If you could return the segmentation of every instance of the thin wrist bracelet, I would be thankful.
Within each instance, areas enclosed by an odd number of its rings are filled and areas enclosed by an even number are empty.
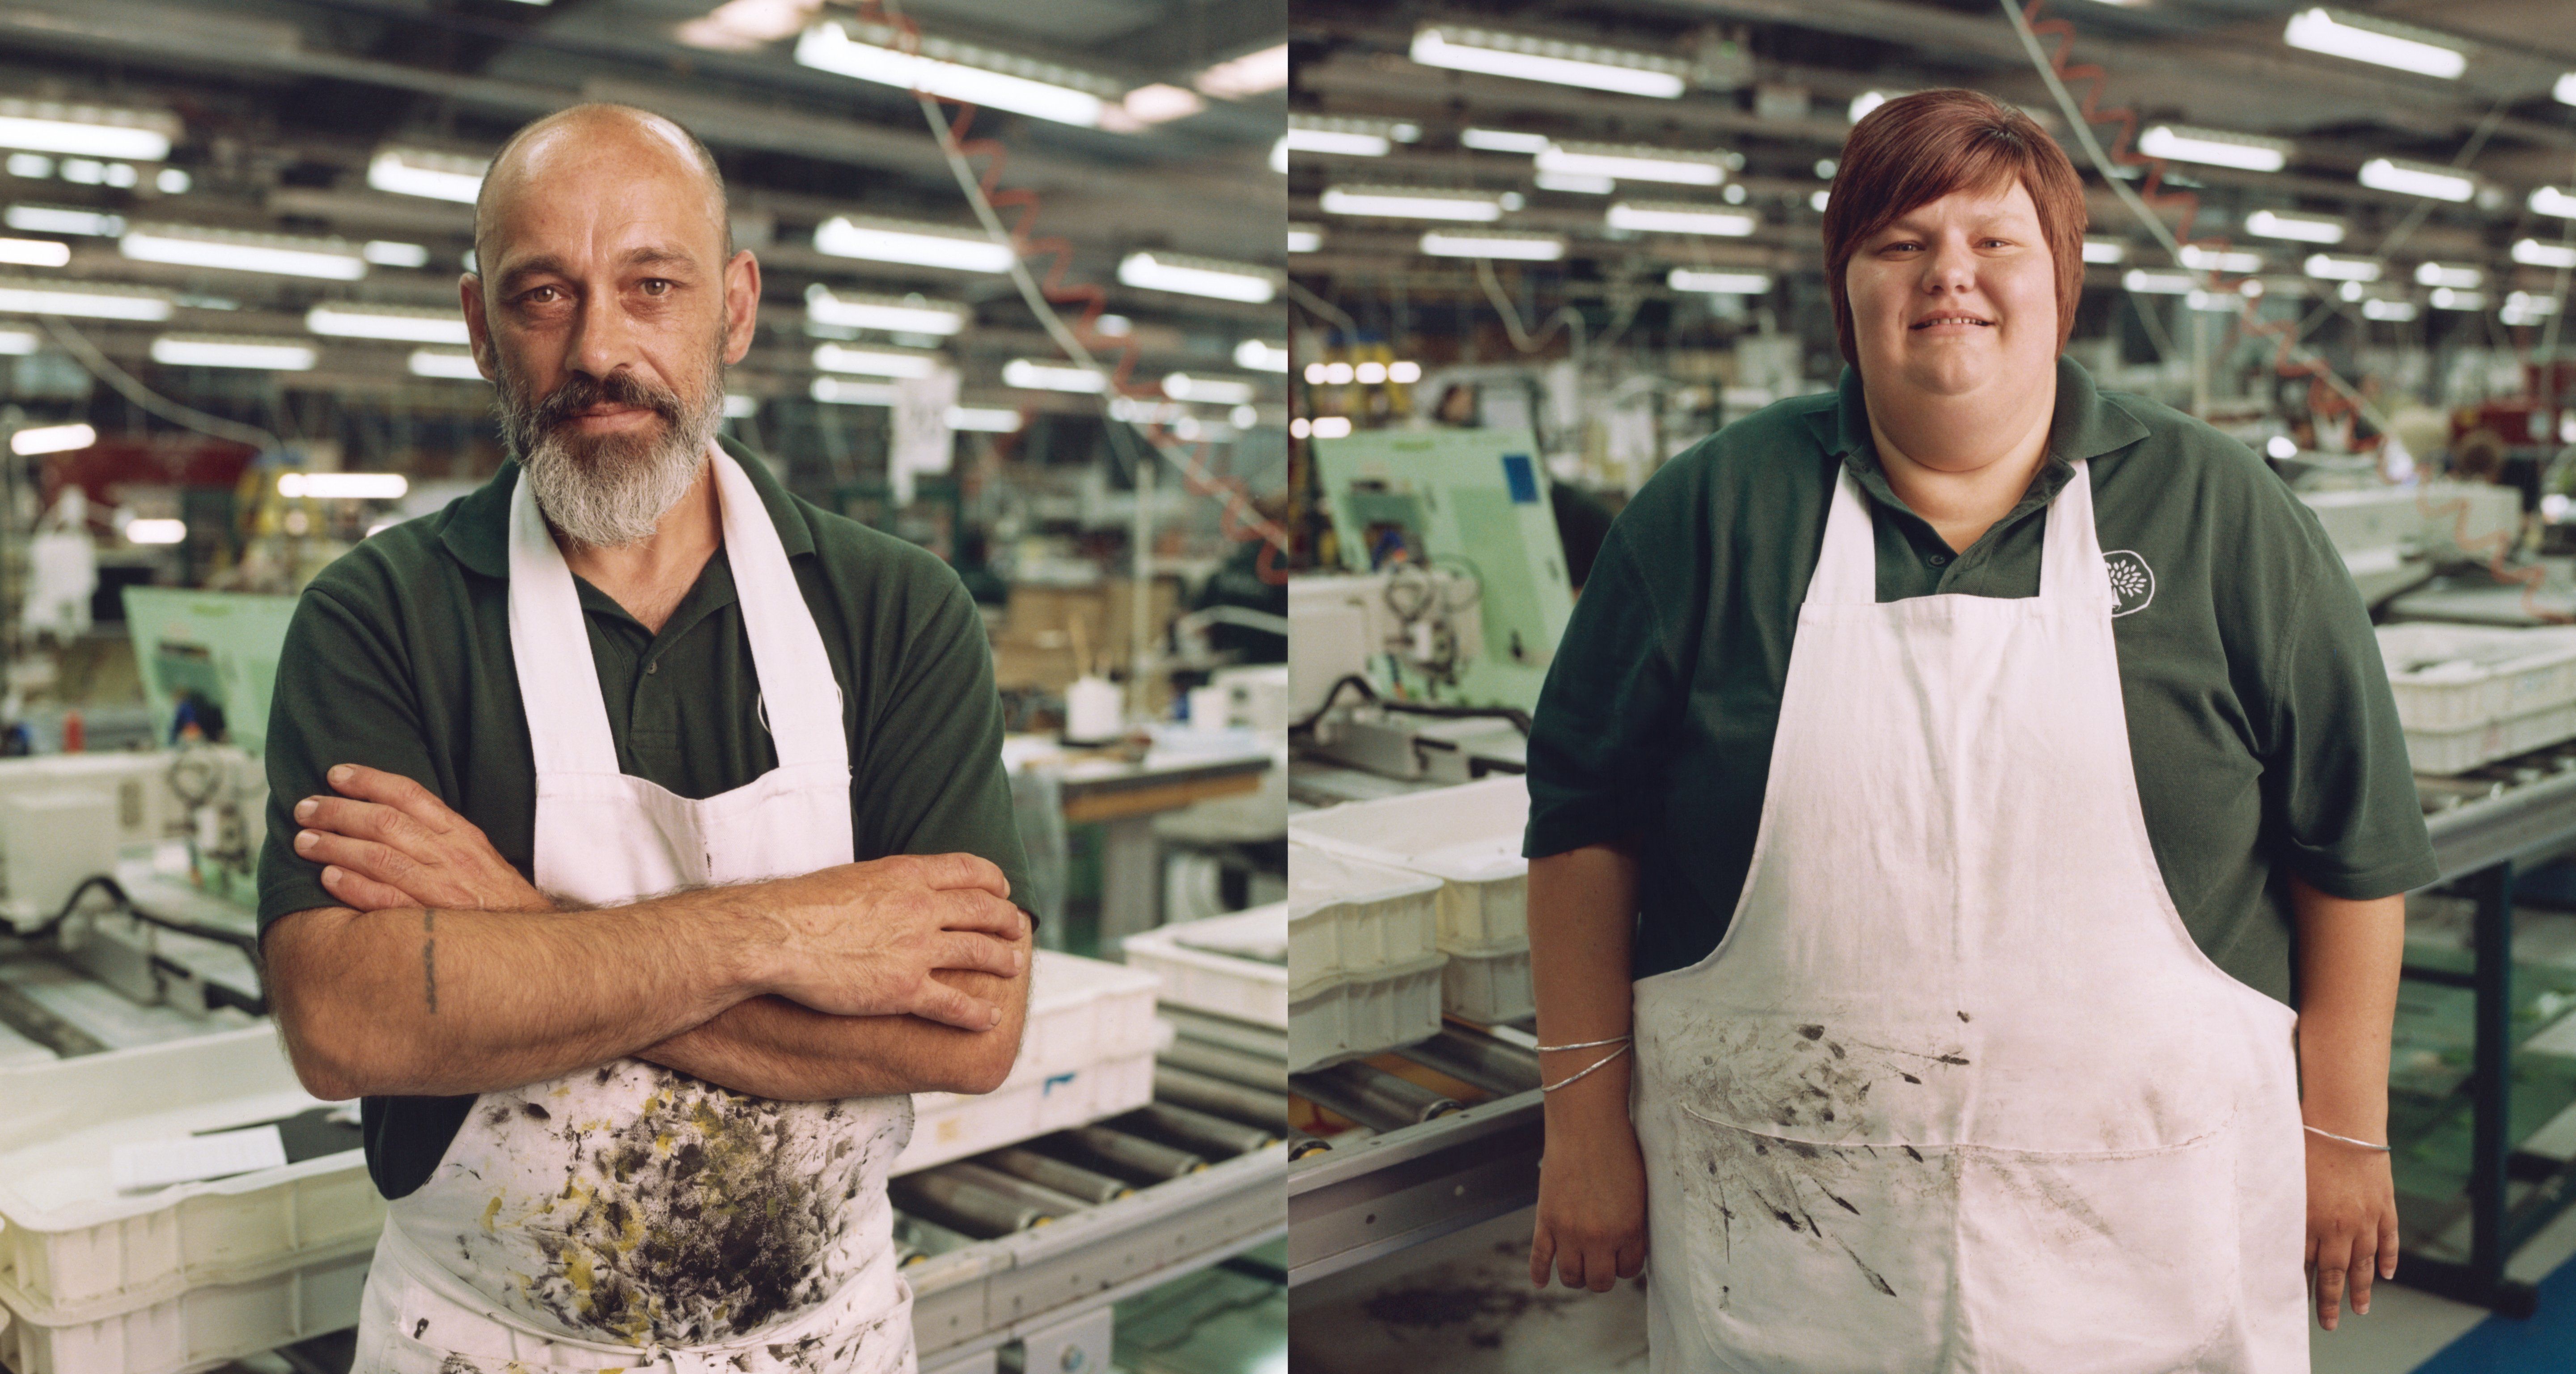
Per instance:
[[[2391,1152],[2391,1147],[2383,1144],[2376,1144],[2340,1135],[2303,1123],[2303,1129],[2327,1138],[2381,1152]]]
[[[1543,1084],[1541,1089],[1544,1094],[1566,1086],[1592,1073],[1629,1052],[1629,1045],[1622,1044],[1619,1048],[1572,1075],[1553,1084]]]
[[[1554,1045],[1535,1045],[1534,1049],[1541,1052],[1547,1052],[1591,1048],[1626,1043],[1632,1040],[1632,1035],[1622,1035],[1603,1039]]]

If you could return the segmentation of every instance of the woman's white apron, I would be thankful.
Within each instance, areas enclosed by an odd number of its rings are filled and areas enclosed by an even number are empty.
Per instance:
[[[2309,1369],[2304,1288],[2305,1182],[2290,1008],[2233,980],[2199,951],[2173,905],[2151,848],[2135,783],[2113,635],[2114,598],[2095,534],[2087,466],[2080,462],[2048,512],[2040,596],[2019,600],[1945,594],[1878,604],[1870,509],[1848,470],[1838,482],[1818,568],[1798,620],[1751,872],[1729,930],[1705,960],[1634,984],[1637,1065],[1631,1104],[1649,1180],[1651,1368],[1658,1373],[2288,1374]]]
[[[429,1182],[391,1205],[364,1299],[356,1368],[401,1374],[644,1369],[910,1374],[914,1367],[908,1287],[897,1273],[885,1180],[912,1127],[909,1095],[800,1103],[753,1099],[640,1060],[625,1059],[548,1082],[482,1096]],[[760,497],[732,458],[710,444],[724,539],[779,765],[751,784],[699,801],[621,773],[574,583],[523,479],[512,493],[509,604],[512,645],[536,762],[535,881],[540,889],[603,905],[684,887],[802,874],[853,860],[849,762],[838,691],[824,647]]]

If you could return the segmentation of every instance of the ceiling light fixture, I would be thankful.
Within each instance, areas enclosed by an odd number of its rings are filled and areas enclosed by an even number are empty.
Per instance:
[[[363,278],[369,268],[358,247],[341,240],[232,232],[177,225],[136,226],[119,239],[119,252],[133,260],[220,269],[347,281]]]
[[[2361,302],[2362,314],[2369,320],[2389,322],[2405,322],[2414,320],[2418,313],[2417,307],[2410,301],[2395,299],[2369,298]]]
[[[1023,427],[1022,412],[1012,408],[951,406],[945,414],[951,430],[990,433],[1015,433]]]
[[[2485,280],[2485,270],[2471,265],[2427,262],[2418,265],[2413,280],[2424,286],[2472,289],[2482,286]]]
[[[1257,387],[1250,382],[1225,380],[1174,372],[1163,378],[1163,390],[1171,399],[1229,406],[1251,402],[1257,393]]]
[[[2292,16],[2284,29],[2284,42],[2293,47],[2444,79],[2457,79],[2465,70],[2466,54],[2458,40],[2438,33],[2367,16],[2315,6]]]
[[[1288,149],[1296,152],[1373,157],[1386,156],[1395,144],[1418,142],[1421,133],[1418,124],[1389,120],[1344,118],[1290,114],[1286,136]]]
[[[2197,270],[2245,274],[2261,271],[2264,259],[2258,253],[2222,250],[2194,244],[2181,246],[2179,257],[2183,265]]]
[[[1616,182],[1613,178],[1560,172],[1543,171],[1535,173],[1534,184],[1538,189],[1563,193],[1599,195],[1612,194],[1616,189]]]
[[[1116,132],[1135,132],[1200,113],[1206,108],[1205,102],[1196,94],[1186,89],[1163,83],[1154,83],[1127,91],[1117,106],[1103,111],[1100,126]]]
[[[2158,124],[2147,129],[2138,142],[2139,152],[2151,157],[2262,172],[2278,172],[2285,166],[2294,146],[2284,140],[2212,130]]]
[[[368,186],[389,193],[467,204],[475,203],[489,163],[487,159],[408,148],[391,147],[378,150],[370,161],[366,178]]]
[[[2247,217],[2245,226],[2248,233],[2260,236],[2331,245],[2341,243],[2347,230],[2342,221],[2330,217],[2264,209],[2254,211]]]
[[[1233,353],[1235,364],[1247,370],[1283,373],[1287,371],[1290,358],[1288,350],[1282,346],[1275,346],[1259,339],[1244,339]]]
[[[1326,213],[1383,218],[1407,218],[1489,223],[1499,219],[1503,209],[1498,197],[1487,193],[1418,188],[1371,186],[1328,186],[1321,198],[1321,207]]]
[[[408,370],[414,375],[434,378],[475,381],[484,380],[472,352],[423,348],[413,351],[408,358]]]
[[[2510,250],[2511,260],[2519,264],[2560,269],[2576,269],[2576,246],[2546,243],[2530,238],[2515,241]]]
[[[917,378],[929,376],[940,368],[944,360],[938,353],[880,348],[866,348],[827,343],[816,347],[811,355],[813,367],[823,371],[897,378]]]
[[[1668,275],[1667,284],[1670,289],[1684,292],[1746,296],[1759,295],[1769,292],[1773,280],[1770,274],[1758,272],[1675,268]]]
[[[123,528],[122,533],[127,540],[135,544],[172,545],[184,542],[189,528],[184,520],[175,518],[144,518],[131,519]]]
[[[1099,127],[1105,110],[1124,93],[1113,82],[1061,66],[927,36],[917,39],[918,55],[897,50],[895,31],[880,25],[857,24],[858,37],[840,21],[827,21],[807,30],[798,41],[793,58],[801,65],[907,91],[913,90],[1080,127]]]
[[[1605,216],[1608,227],[1638,231],[1738,237],[1752,234],[1760,224],[1760,217],[1752,212],[1725,210],[1689,204],[1643,202],[1621,202],[1610,206]]]
[[[1005,364],[1001,374],[1004,384],[1015,388],[1047,390],[1081,394],[1100,394],[1107,389],[1106,379],[1096,370],[1066,363],[1014,358]]]
[[[183,126],[170,114],[40,101],[0,99],[0,147],[50,153],[151,162],[164,161]]]
[[[1255,304],[1271,301],[1281,289],[1282,274],[1268,268],[1157,251],[1137,251],[1123,258],[1118,269],[1118,280],[1126,286]]]
[[[0,238],[0,263],[41,267],[61,267],[67,264],[70,254],[68,245],[50,240]]]
[[[401,474],[334,472],[288,472],[280,474],[276,484],[279,495],[285,498],[398,500],[408,493],[408,478]]]
[[[377,240],[365,243],[361,249],[361,257],[370,264],[405,268],[422,268],[428,266],[429,254],[426,246],[402,242]]]
[[[1290,76],[1288,47],[1285,42],[1213,64],[1200,72],[1191,83],[1203,93],[1221,98],[1237,99],[1281,89],[1287,85]]]
[[[0,216],[0,221],[10,228],[27,232],[66,234],[90,237],[117,237],[125,232],[126,222],[122,216],[77,208],[22,204],[9,206]]]
[[[2302,265],[2303,270],[2308,276],[2329,280],[2353,282],[2377,282],[2383,274],[2383,263],[2370,259],[2321,253],[2307,256]]]
[[[2198,289],[2195,278],[2190,274],[2177,271],[2163,271],[2143,269],[2131,269],[2123,274],[2122,285],[2129,292],[2139,294],[2184,295]]]
[[[1461,131],[1460,144],[1468,148],[1489,151],[1533,155],[1543,152],[1552,144],[1546,135],[1470,127]]]
[[[2527,202],[2531,212],[2563,218],[2576,218],[2576,191],[2550,186],[2541,186],[2532,192]]]
[[[90,283],[76,284],[25,278],[0,278],[0,313],[43,314],[153,322],[168,320],[173,308],[171,298],[163,292]]]
[[[2432,291],[2428,299],[2432,308],[2460,311],[2479,311],[2485,308],[2486,298],[2481,292],[2441,287]]]
[[[60,425],[33,427],[19,430],[10,436],[10,450],[20,456],[29,456],[82,449],[94,444],[97,438],[95,428],[85,422]]]
[[[1423,235],[1419,246],[1424,255],[1533,261],[1557,261],[1564,256],[1566,245],[1563,237],[1466,230],[1432,230]]]
[[[313,306],[306,316],[306,327],[318,335],[457,345],[469,343],[467,323],[457,311],[449,310],[331,303]]]
[[[891,332],[947,336],[960,332],[972,319],[972,308],[962,304],[931,300],[914,293],[901,297],[836,293],[820,282],[809,285],[804,296],[807,318],[817,323]]]
[[[1417,31],[1408,55],[1422,65],[1658,98],[1678,98],[1686,89],[1690,63],[1677,58],[1455,25],[1429,25]]]
[[[1554,143],[1534,157],[1538,171],[1607,177],[1619,180],[1713,186],[1723,183],[1727,174],[1726,155],[1636,146],[1589,143]]]
[[[1286,251],[1290,253],[1310,253],[1320,250],[1323,234],[1318,226],[1290,223],[1286,230]]]
[[[813,243],[817,251],[836,256],[988,273],[1007,271],[1015,258],[1010,246],[994,242],[980,231],[862,216],[835,216],[816,227]]]
[[[826,376],[814,378],[809,390],[810,398],[819,403],[889,407],[895,404],[897,393],[892,382],[865,382]]]
[[[153,362],[167,366],[192,366],[283,371],[307,371],[315,365],[318,350],[301,340],[236,336],[163,335],[152,342],[148,353]]]
[[[2087,237],[2084,242],[2082,250],[2083,261],[2092,264],[2117,264],[2125,260],[2128,246],[2120,240]]]
[[[2361,184],[2374,189],[2419,196],[2456,203],[2468,202],[2476,193],[2476,182],[2473,177],[2448,168],[2385,158],[2374,158],[2364,163],[2357,176]]]

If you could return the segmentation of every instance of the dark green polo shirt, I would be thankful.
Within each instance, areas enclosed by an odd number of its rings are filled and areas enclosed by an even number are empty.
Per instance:
[[[282,649],[265,756],[271,796],[260,876],[262,929],[289,912],[339,905],[319,884],[319,867],[292,852],[294,802],[329,792],[326,769],[348,761],[413,777],[486,833],[503,858],[532,874],[535,768],[507,623],[507,516],[519,469],[509,464],[490,483],[439,511],[376,534],[323,570],[303,593]],[[726,441],[768,509],[841,688],[851,761],[855,857],[861,861],[905,853],[974,852],[999,864],[1018,892],[1029,882],[1000,755],[1003,727],[986,636],[972,600],[954,572],[930,552],[793,498],[757,457]],[[585,580],[575,581],[622,771],[694,799],[748,785],[778,763],[758,709],[756,674],[727,557],[720,549],[656,635]],[[436,1168],[473,1098],[368,1098],[363,1111],[369,1168],[386,1197],[407,1195]]]
[[[2189,416],[2132,395],[2099,393],[2083,368],[2061,357],[2049,455],[2020,505],[1958,553],[1891,491],[1877,462],[1857,373],[1846,369],[1838,392],[1783,401],[1733,424],[1674,459],[1633,499],[1612,528],[1545,680],[1528,748],[1531,812],[1524,852],[1539,857],[1632,834],[1642,838],[1641,893],[1632,966],[1638,977],[1691,965],[1716,947],[1748,875],[1799,606],[1817,562],[1835,478],[1848,460],[1872,501],[1880,601],[1942,593],[2014,598],[2037,595],[2046,503],[2088,458],[2099,539],[2123,599],[2113,626],[2134,768],[2153,849],[2176,906],[2201,949],[2236,979],[2290,1003],[2293,925],[2283,866],[2330,895],[2366,900],[2408,890],[2438,877],[2387,680],[2364,605],[2319,522],[2248,449]]]

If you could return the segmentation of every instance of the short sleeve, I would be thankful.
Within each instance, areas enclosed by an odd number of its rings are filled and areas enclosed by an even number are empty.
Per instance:
[[[2280,624],[2276,658],[2263,676],[2272,707],[2271,750],[2265,761],[2266,811],[2289,867],[2318,890],[2346,899],[2371,900],[2423,886],[2439,878],[2388,677],[2366,608],[2331,545],[2308,518],[2296,544],[2308,557],[2304,593]]]
[[[1667,641],[1666,629],[1624,516],[1607,534],[1544,681],[1528,743],[1528,782],[1531,806],[1523,853],[1538,858],[1624,837],[1659,821],[1664,770],[1684,688]]]
[[[438,775],[427,752],[417,693],[390,627],[318,583],[303,593],[281,646],[264,757],[269,793],[266,839],[258,866],[259,918],[262,935],[281,916],[297,911],[342,905],[320,885],[321,866],[294,853],[292,839],[299,829],[291,810],[304,797],[331,795],[326,772],[335,765],[353,763],[407,776],[436,792]]]

